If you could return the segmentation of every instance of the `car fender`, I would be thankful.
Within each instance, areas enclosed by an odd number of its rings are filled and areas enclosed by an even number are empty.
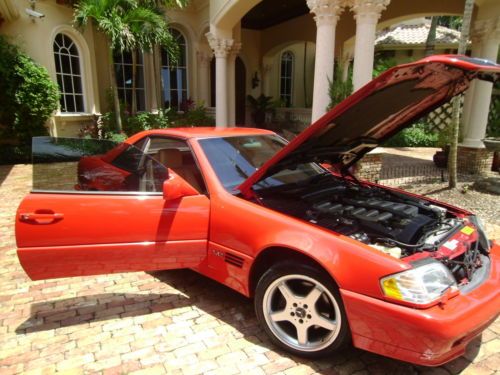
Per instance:
[[[246,281],[244,294],[249,295],[253,294],[250,287],[253,264],[260,254],[269,249],[286,248],[307,256],[327,271],[336,282],[339,287],[359,293],[380,298],[381,294],[379,283],[380,278],[386,275],[402,271],[409,268],[408,264],[352,239],[308,222],[276,211],[240,197],[222,193],[212,196],[210,242],[230,251],[253,260],[252,265],[233,271],[239,273],[238,278]],[[224,269],[223,273],[232,271]]]

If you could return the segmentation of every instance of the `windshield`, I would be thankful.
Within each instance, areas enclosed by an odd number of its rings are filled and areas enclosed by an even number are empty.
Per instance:
[[[275,154],[279,151],[286,145],[286,141],[275,135],[259,135],[255,136],[242,136],[202,139],[199,142],[219,179],[223,186],[229,191],[234,193],[236,188]],[[322,173],[324,173],[324,169],[313,163],[299,164],[293,169],[283,169],[269,177],[261,181],[253,187],[257,189],[299,182]]]

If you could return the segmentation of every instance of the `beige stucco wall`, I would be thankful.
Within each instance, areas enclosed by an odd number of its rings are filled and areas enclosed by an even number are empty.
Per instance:
[[[46,67],[54,82],[56,78],[53,52],[53,41],[56,34],[62,32],[70,36],[76,44],[81,58],[82,78],[84,84],[85,108],[85,113],[92,113],[99,110],[99,94],[97,88],[97,80],[96,69],[94,37],[92,29],[88,28],[83,34],[73,28],[71,24],[72,18],[72,11],[70,7],[58,5],[52,1],[36,2],[36,11],[43,13],[45,17],[41,19],[30,18],[23,10],[31,6],[28,0],[20,0],[15,3],[19,10],[19,18],[13,21],[4,23],[0,29],[1,33],[8,36],[38,63]]]
[[[312,96],[314,69],[315,43],[304,41],[287,43],[280,48],[272,50],[265,56],[265,60],[271,64],[270,78],[267,95],[272,96],[275,100],[279,100],[280,94],[280,81],[281,57],[284,52],[289,51],[294,55],[292,94],[292,107],[310,107],[312,104]]]
[[[258,96],[262,91],[263,83],[262,58],[261,60],[262,52],[262,32],[257,30],[241,29],[241,37],[242,49],[240,53],[240,57],[245,65],[246,73],[246,86],[247,94]],[[261,81],[258,87],[252,89],[252,78],[256,72]]]
[[[314,64],[314,44],[316,37],[316,26],[312,14],[307,14],[263,30],[241,29],[240,19],[262,0],[193,0],[191,6],[183,10],[170,10],[165,14],[172,25],[185,35],[188,47],[188,82],[189,96],[197,102],[202,96],[200,92],[200,67],[197,52],[211,53],[205,35],[209,30],[223,37],[233,38],[242,42],[241,58],[246,67],[246,94],[258,95],[263,92],[278,99],[279,95],[279,60],[282,52],[288,48],[295,54],[293,105],[299,107],[311,105]],[[37,1],[36,10],[45,14],[45,18],[33,20],[25,14],[24,9],[30,6],[29,0],[19,0],[12,3],[18,8],[19,18],[4,22],[0,27],[0,33],[8,35],[33,58],[48,69],[51,76],[55,79],[55,71],[52,49],[53,37],[58,30],[68,33],[76,42],[80,52],[84,73],[86,113],[108,111],[108,91],[110,83],[108,48],[105,38],[89,26],[82,34],[71,27],[72,7],[55,4],[55,0]],[[428,0],[415,1],[393,0],[382,14],[378,27],[382,28],[403,20],[425,15],[448,14],[462,14],[464,0],[448,0],[444,1]],[[345,49],[352,48],[355,32],[355,21],[351,11],[344,11],[337,24],[335,54],[338,59]],[[160,86],[160,74],[152,68],[159,67],[159,60],[154,63],[151,54],[145,54],[146,100],[147,109],[157,109],[156,92]],[[487,18],[500,14],[500,8],[497,0],[477,0],[478,7],[476,11],[478,18]],[[256,72],[261,81],[258,87],[252,89],[252,78]],[[404,52],[396,52],[397,61],[409,60]],[[415,60],[422,52],[416,51],[411,58]],[[304,56],[304,45],[307,45],[307,52]]]

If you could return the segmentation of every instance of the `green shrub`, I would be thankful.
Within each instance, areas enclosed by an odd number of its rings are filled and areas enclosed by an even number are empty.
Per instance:
[[[164,128],[168,127],[169,123],[169,117],[168,115],[170,110],[160,110],[158,113],[144,112],[139,113],[134,116],[129,115],[124,117],[123,125],[123,129],[125,133],[131,135],[144,130],[156,129],[160,128]]]
[[[27,145],[21,144],[23,145],[0,145],[0,165],[11,164],[15,164],[22,163],[26,164],[31,162],[31,145]]]
[[[205,107],[202,105],[198,105],[198,106],[183,113],[173,113],[170,115],[171,119],[170,127],[187,126],[185,127],[207,126],[211,126],[215,125],[215,120],[207,115]]]
[[[374,79],[387,70],[397,65],[396,60],[392,57],[380,57],[376,56],[375,59],[372,75]]]
[[[0,35],[0,122],[3,126],[2,137],[16,138],[20,144],[29,145],[32,136],[45,135],[47,131],[44,125],[47,120],[58,107],[59,95],[57,84],[51,80],[46,69],[36,63],[29,57],[7,41],[5,37]]]
[[[341,102],[353,92],[352,71],[351,69],[348,73],[348,77],[345,82],[342,80],[343,72],[343,68],[339,65],[335,65],[334,78],[333,82],[329,78],[329,95],[330,101],[329,105],[327,109],[329,110],[334,107]]]
[[[424,122],[418,122],[410,127],[402,130],[386,141],[382,146],[389,147],[436,147],[438,143],[438,134],[431,131],[430,126]]]
[[[122,119],[123,133],[121,134],[115,132],[115,112],[108,112],[102,115],[96,129],[93,128],[86,132],[81,134],[82,136],[99,137],[112,140],[119,142],[125,140],[127,137],[144,130],[163,128],[169,127],[170,123],[169,116],[169,110],[160,110],[158,113],[142,112],[135,115],[125,114],[127,113],[122,114]]]
[[[492,97],[492,102],[490,106],[490,111],[488,121],[487,133],[487,137],[495,137],[500,138],[500,92],[496,96],[495,93]]]

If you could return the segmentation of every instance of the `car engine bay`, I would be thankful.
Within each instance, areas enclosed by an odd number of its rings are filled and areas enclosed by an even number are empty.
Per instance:
[[[458,281],[470,280],[475,269],[481,266],[481,251],[478,240],[468,246],[467,251],[455,252],[445,252],[439,249],[446,241],[466,225],[463,219],[457,217],[444,208],[422,199],[379,187],[338,177],[329,174],[321,178],[320,182],[279,187],[259,190],[258,195],[263,205],[273,209],[352,238],[380,251],[399,259],[407,257],[413,261],[430,256],[443,262],[452,272]]]

